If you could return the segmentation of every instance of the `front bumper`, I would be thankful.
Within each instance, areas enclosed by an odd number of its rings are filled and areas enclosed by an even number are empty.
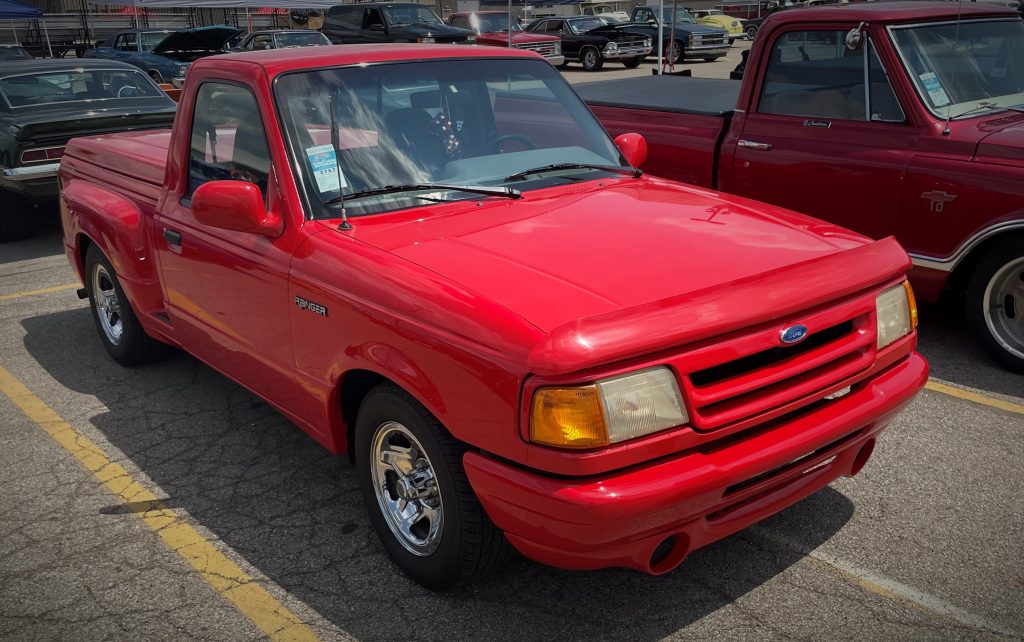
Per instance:
[[[0,171],[0,175],[4,179],[12,181],[31,181],[56,177],[59,169],[59,162],[40,165],[34,165],[10,168],[6,168]]]
[[[464,465],[472,487],[493,522],[505,532],[510,542],[524,555],[545,564],[570,569],[625,567],[653,574],[666,573],[683,561],[688,553],[756,523],[806,497],[839,477],[855,475],[869,458],[877,436],[927,381],[928,363],[919,354],[913,353],[877,376],[856,386],[849,394],[763,427],[753,428],[745,438],[733,439],[613,473],[584,479],[548,477],[475,452],[465,454]]]
[[[645,57],[651,53],[652,49],[651,47],[627,47],[623,48],[619,48],[613,51],[602,51],[602,57],[606,60],[613,60],[634,58],[638,56],[643,56]]]
[[[184,76],[179,78],[175,78],[171,79],[172,86],[176,89],[182,89],[185,81]]]
[[[557,55],[545,56],[545,58],[548,62],[554,66],[559,66],[564,64],[565,60],[564,55]]]
[[[732,44],[732,38],[728,37],[726,43],[722,44],[706,45],[689,45],[684,50],[684,57],[688,59],[691,58],[700,58],[712,56],[723,56],[727,54]]]

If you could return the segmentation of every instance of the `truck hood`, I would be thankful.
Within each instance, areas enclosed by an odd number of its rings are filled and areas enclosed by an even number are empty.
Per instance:
[[[513,46],[522,45],[543,43],[559,41],[560,38],[552,36],[522,32],[512,32],[512,38]],[[500,46],[507,46],[508,38],[508,31],[501,31],[499,32],[483,32],[478,35],[477,42],[489,44],[494,43]]]
[[[991,129],[997,127],[1000,121],[1007,121],[1011,124],[985,136],[980,142],[976,151],[976,161],[1020,166],[1024,161],[1024,115],[1018,114],[1011,114],[995,121],[989,121],[982,125],[982,129]]]
[[[239,28],[225,26],[211,26],[197,28],[171,33],[150,52],[157,55],[164,55],[175,52],[219,51],[235,36],[242,32]]]
[[[752,202],[649,178],[638,180],[609,180],[604,187],[595,182],[529,192],[519,201],[488,201],[485,205],[461,208],[456,213],[391,224],[357,224],[358,239],[391,252],[488,297],[546,332],[567,323],[708,289],[866,245],[867,239],[826,223],[766,205],[753,209]]]

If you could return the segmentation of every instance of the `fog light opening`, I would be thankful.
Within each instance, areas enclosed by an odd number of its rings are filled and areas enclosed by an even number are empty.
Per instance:
[[[871,439],[864,444],[856,456],[854,460],[850,475],[853,476],[858,474],[872,455],[875,445],[875,440]]]
[[[689,544],[689,539],[683,532],[667,537],[659,543],[652,553],[649,564],[649,572],[653,574],[662,574],[670,571],[680,564],[688,554]]]

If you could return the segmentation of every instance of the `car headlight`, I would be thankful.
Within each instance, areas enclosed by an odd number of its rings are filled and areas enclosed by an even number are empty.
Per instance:
[[[877,296],[876,301],[877,335],[877,348],[881,349],[913,331],[917,327],[918,317],[915,298],[911,286],[907,280],[901,284],[888,289]]]
[[[734,28],[738,28],[740,25],[738,21],[733,21],[730,25]]]
[[[595,448],[643,436],[687,423],[689,418],[674,375],[668,367],[661,366],[598,380],[590,385],[564,387],[544,387],[537,390],[532,401],[530,423],[530,438],[532,442],[563,448]]]
[[[178,77],[184,77],[189,69],[189,65],[185,64],[186,65],[179,65],[177,72]]]
[[[644,47],[651,47],[652,45],[652,39],[648,37],[647,36],[644,40]]]
[[[468,44],[475,44],[477,40],[476,36],[468,36],[466,42]]]
[[[609,52],[613,52],[617,50],[618,48],[617,43],[613,42],[610,42],[605,45],[604,51]]]
[[[561,41],[559,41],[555,43],[554,48],[554,54],[556,55],[560,55],[561,53]]]

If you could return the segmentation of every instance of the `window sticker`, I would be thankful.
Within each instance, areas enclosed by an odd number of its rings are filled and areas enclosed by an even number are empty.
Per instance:
[[[942,107],[950,104],[950,101],[939,80],[934,72],[927,72],[919,75],[921,81],[932,102],[935,107]]]
[[[348,185],[337,164],[336,153],[332,145],[327,144],[305,148],[306,153],[310,163],[317,187],[321,193],[339,191]]]

